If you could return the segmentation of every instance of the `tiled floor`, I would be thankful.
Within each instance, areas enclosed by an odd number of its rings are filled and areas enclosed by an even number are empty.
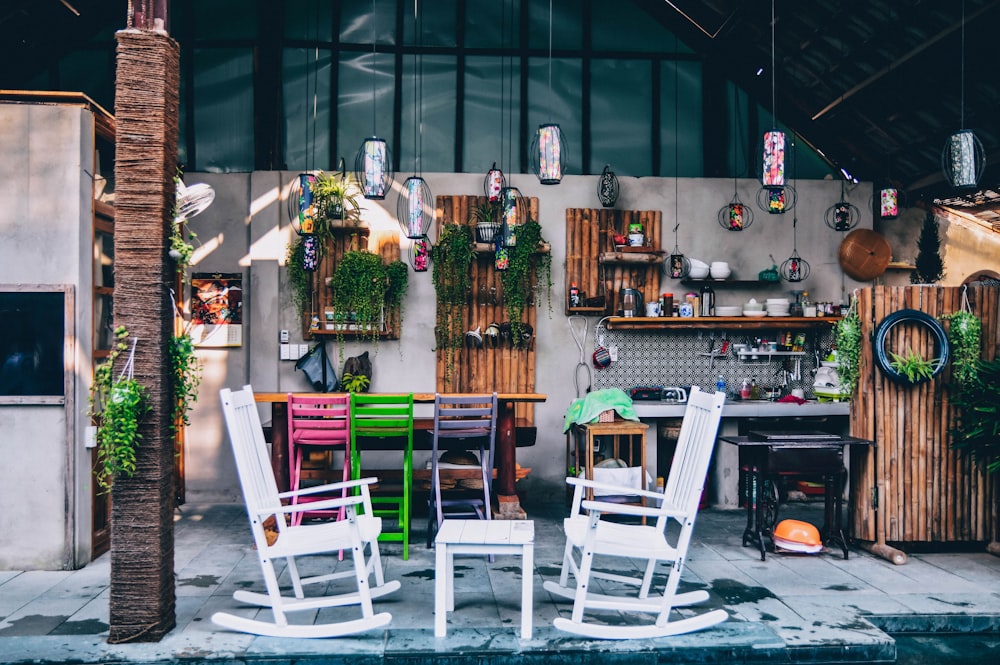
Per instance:
[[[731,620],[704,632],[654,640],[607,642],[580,639],[552,628],[552,619],[568,613],[568,604],[557,602],[541,587],[544,580],[557,579],[563,544],[560,521],[566,509],[560,499],[525,507],[536,522],[534,638],[520,641],[520,559],[499,557],[493,565],[479,557],[462,558],[456,565],[456,611],[448,615],[448,636],[433,637],[433,552],[422,545],[424,520],[418,516],[409,561],[401,560],[399,544],[382,544],[386,578],[400,580],[402,589],[376,602],[376,608],[394,616],[388,629],[337,640],[302,640],[263,638],[221,630],[209,618],[217,610],[240,611],[230,594],[237,588],[261,588],[261,576],[242,505],[188,504],[177,510],[175,549],[177,627],[157,644],[107,645],[109,559],[106,555],[81,570],[56,572],[0,572],[0,662],[62,663],[69,659],[86,664],[118,659],[128,663],[241,661],[349,658],[364,654],[385,662],[427,660],[448,654],[449,662],[490,656],[497,662],[586,662],[591,655],[603,662],[653,663],[668,657],[672,662],[760,662],[777,659],[786,662],[893,662],[895,643],[882,629],[898,632],[910,630],[1000,631],[1000,558],[983,552],[911,555],[906,565],[896,566],[855,547],[846,561],[836,551],[812,555],[769,554],[763,563],[756,549],[742,546],[743,512],[703,510],[696,527],[682,587],[706,587],[712,595],[705,608],[726,608]],[[821,504],[791,504],[782,516],[822,522]],[[318,569],[339,565],[336,556],[314,559],[310,564]],[[328,620],[347,610],[324,610],[319,620]]]

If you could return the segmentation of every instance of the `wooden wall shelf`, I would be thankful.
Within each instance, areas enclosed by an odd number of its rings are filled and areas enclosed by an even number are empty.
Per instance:
[[[779,328],[785,330],[803,330],[820,329],[832,326],[843,317],[768,317],[609,317],[606,322],[608,330],[640,330],[653,331],[657,330],[686,329],[762,330]]]

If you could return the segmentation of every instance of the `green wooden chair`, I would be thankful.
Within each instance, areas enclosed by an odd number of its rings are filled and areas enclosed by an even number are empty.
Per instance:
[[[379,488],[372,491],[373,515],[398,521],[398,529],[384,528],[379,536],[379,541],[394,541],[403,543],[403,560],[408,559],[413,471],[413,394],[390,395],[380,394],[351,393],[351,430],[352,478],[359,479],[362,472],[361,449],[374,450],[403,450],[403,465],[400,483],[387,474],[379,478]]]

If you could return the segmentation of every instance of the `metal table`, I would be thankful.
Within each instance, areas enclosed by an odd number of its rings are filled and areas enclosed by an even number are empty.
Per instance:
[[[824,497],[824,524],[820,532],[824,545],[839,545],[846,560],[848,556],[847,540],[844,535],[842,520],[842,495],[845,476],[844,451],[848,445],[873,445],[873,441],[816,431],[763,431],[751,433],[747,436],[721,436],[718,440],[738,446],[742,454],[742,470],[746,475],[746,498],[747,521],[743,536],[743,545],[755,544],[759,547],[762,561],[766,558],[767,539],[773,548],[773,528],[777,522],[778,502],[775,482],[778,476],[811,474],[823,476],[825,488]]]

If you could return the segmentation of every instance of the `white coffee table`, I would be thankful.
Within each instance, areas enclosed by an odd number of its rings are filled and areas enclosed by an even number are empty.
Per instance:
[[[532,634],[533,557],[534,523],[530,520],[471,520],[445,519],[435,538],[436,559],[435,580],[435,637],[446,636],[446,612],[454,610],[454,554],[504,555],[522,555],[522,606],[521,639],[530,639]]]

